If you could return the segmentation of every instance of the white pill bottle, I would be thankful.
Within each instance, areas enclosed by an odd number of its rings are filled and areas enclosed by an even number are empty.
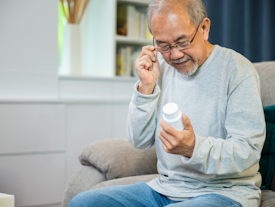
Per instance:
[[[184,129],[184,125],[182,119],[182,113],[178,107],[178,105],[174,103],[167,103],[163,108],[163,118],[165,122],[171,126],[176,130],[178,131],[182,131]]]

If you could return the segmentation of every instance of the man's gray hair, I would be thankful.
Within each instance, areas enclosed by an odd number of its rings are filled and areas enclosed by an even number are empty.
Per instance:
[[[194,25],[198,26],[201,21],[202,21],[204,17],[207,17],[207,13],[205,7],[205,6],[202,0],[153,0],[149,5],[147,14],[148,24],[149,31],[152,33],[151,28],[151,20],[154,15],[162,13],[167,14],[171,13],[175,10],[178,5],[182,5],[182,9],[186,9],[185,10],[189,15],[191,21]]]

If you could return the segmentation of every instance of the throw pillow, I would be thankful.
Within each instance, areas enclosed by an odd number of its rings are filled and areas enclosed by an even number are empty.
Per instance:
[[[157,159],[156,155],[155,146],[147,150],[136,149],[132,146],[128,140],[118,139],[112,139],[110,140],[104,140],[90,144],[83,149],[79,157],[81,164],[86,165],[91,165],[101,171],[105,175],[108,180],[112,179],[138,175],[155,174],[157,173]]]
[[[260,164],[260,168],[259,170],[262,176],[262,184],[261,189],[269,189],[270,187],[274,172],[275,166],[275,105],[271,106],[264,107],[264,111],[266,124],[266,138],[261,155]]]

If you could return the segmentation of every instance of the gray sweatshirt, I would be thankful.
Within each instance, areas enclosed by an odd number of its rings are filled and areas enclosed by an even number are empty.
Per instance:
[[[245,206],[254,207],[260,205],[261,192],[260,188],[261,182],[261,176],[259,172],[259,161],[265,137],[265,121],[260,96],[260,86],[259,77],[251,62],[235,51],[216,45],[211,54],[194,75],[186,77],[164,61],[160,65],[160,76],[152,95],[142,95],[137,91],[138,81],[134,87],[134,93],[130,102],[127,123],[127,136],[133,147],[141,149],[147,149],[155,145],[158,159],[157,167],[160,177],[147,183],[151,188],[173,200],[183,201],[196,196],[209,193],[218,193],[229,197]],[[163,115],[162,109],[165,104],[173,101],[190,120],[195,133],[195,146],[192,157],[188,158],[183,156],[166,153],[158,136],[160,129],[160,121]]]

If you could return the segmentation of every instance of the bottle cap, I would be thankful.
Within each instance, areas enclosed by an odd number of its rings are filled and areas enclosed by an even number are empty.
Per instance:
[[[164,112],[163,116],[167,119],[172,119],[176,118],[181,115],[181,113],[179,109],[177,104],[173,103],[167,103],[163,108],[163,114]]]

